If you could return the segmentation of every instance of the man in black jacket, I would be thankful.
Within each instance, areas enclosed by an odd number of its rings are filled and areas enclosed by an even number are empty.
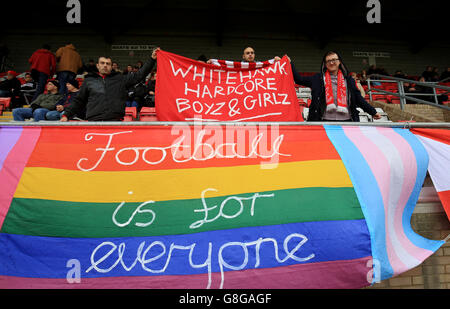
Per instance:
[[[13,71],[9,71],[8,70],[6,79],[0,82],[0,97],[10,97],[11,99],[11,108],[17,107],[16,99],[20,94],[21,83],[20,82],[17,78],[17,73]]]
[[[308,117],[307,121],[350,121],[359,122],[359,114],[357,107],[361,108],[366,112],[373,116],[374,120],[382,118],[371,105],[367,103],[356,86],[355,82],[344,65],[340,56],[335,52],[330,51],[326,53],[323,59],[320,72],[313,76],[301,76],[296,70],[292,62],[291,64],[294,80],[296,84],[305,86],[311,88],[312,99],[309,109]]]
[[[78,94],[59,121],[66,121],[86,107],[86,119],[89,121],[121,121],[125,114],[125,109],[127,97],[127,89],[143,80],[152,70],[156,62],[158,48],[153,51],[151,58],[144,65],[139,71],[131,74],[124,75],[112,70],[112,58],[100,56],[98,60],[97,67],[99,72],[87,74]]]

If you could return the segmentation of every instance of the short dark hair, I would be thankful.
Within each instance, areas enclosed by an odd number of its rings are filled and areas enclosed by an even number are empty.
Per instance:
[[[98,57],[97,62],[98,63],[99,63],[99,59],[102,58],[110,59],[112,64],[112,58],[109,56],[102,55]]]

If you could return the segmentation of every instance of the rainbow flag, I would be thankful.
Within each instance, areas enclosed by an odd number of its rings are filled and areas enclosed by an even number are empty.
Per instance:
[[[360,288],[399,274],[418,265],[439,248],[444,242],[425,239],[411,230],[410,219],[426,173],[428,157],[421,143],[407,130],[397,129],[329,126],[185,126],[148,126],[0,127],[0,288],[236,288]]]

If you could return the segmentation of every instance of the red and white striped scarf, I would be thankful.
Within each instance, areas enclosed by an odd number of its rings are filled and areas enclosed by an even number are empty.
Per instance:
[[[337,91],[337,104],[338,110],[344,111],[343,108],[347,111],[347,90],[344,75],[340,69],[338,73],[337,86],[338,86]],[[335,103],[332,86],[331,76],[329,71],[327,70],[324,77],[325,81],[325,86],[326,102],[327,106]]]
[[[233,61],[221,60],[215,59],[211,59],[211,63],[214,65],[219,66],[224,68],[245,69],[254,69],[266,67],[271,65],[275,63],[275,60],[273,59],[261,62],[249,62],[241,61],[243,62]]]

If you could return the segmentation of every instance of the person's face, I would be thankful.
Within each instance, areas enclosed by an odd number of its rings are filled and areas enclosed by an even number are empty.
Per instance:
[[[127,66],[127,71],[130,72],[134,71],[133,70],[133,67],[130,65]]]
[[[112,69],[117,70],[118,68],[118,64],[117,63],[113,63],[112,65]]]
[[[336,72],[340,69],[339,68],[340,63],[338,55],[334,54],[333,54],[326,56],[325,60],[326,64],[326,68],[332,73]]]
[[[7,74],[7,78],[8,80],[12,80],[14,77],[15,76],[11,74]]]
[[[71,84],[70,83],[66,83],[66,86],[69,92],[73,92],[76,88]]]
[[[46,87],[48,92],[53,92],[58,90],[56,86],[53,83],[49,82]]]
[[[24,79],[26,83],[27,82],[31,82],[32,80],[31,76],[29,75],[25,75]]]
[[[100,74],[105,75],[107,75],[111,73],[112,69],[112,63],[111,59],[102,57],[100,57],[97,64],[97,68]]]
[[[251,62],[253,62],[255,59],[255,51],[250,47],[249,47],[244,50],[243,57],[244,61]]]

